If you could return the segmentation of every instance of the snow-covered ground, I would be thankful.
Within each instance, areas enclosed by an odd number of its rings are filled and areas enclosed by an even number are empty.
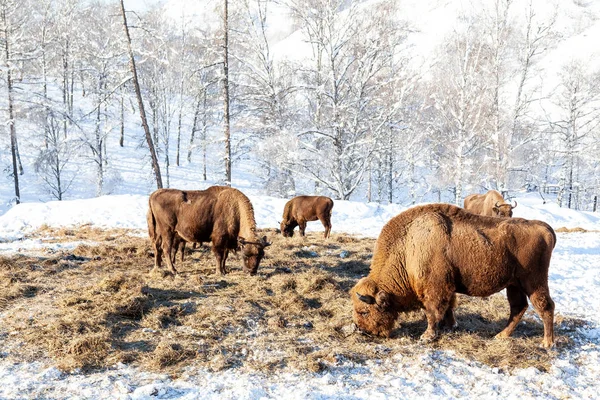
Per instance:
[[[321,373],[303,373],[280,372],[270,374],[242,372],[234,369],[212,372],[191,367],[176,379],[164,375],[147,372],[124,365],[117,365],[105,371],[88,374],[65,374],[53,367],[39,363],[11,363],[2,359],[2,341],[0,337],[0,399],[49,398],[196,399],[200,398],[237,399],[289,398],[294,399],[343,399],[412,398],[419,396],[426,398],[599,398],[600,389],[600,238],[600,214],[586,213],[560,208],[554,204],[543,204],[538,196],[516,197],[518,204],[514,216],[547,221],[554,227],[581,228],[594,232],[559,233],[550,269],[550,287],[558,315],[577,317],[589,322],[588,327],[578,328],[585,339],[570,350],[560,351],[548,373],[533,368],[505,371],[460,358],[451,352],[436,351],[425,348],[417,360],[399,355],[383,360],[372,360],[365,365],[347,363],[335,366]],[[62,226],[85,224],[107,228],[131,228],[144,235],[147,195],[119,195],[74,201],[22,204],[14,207],[0,217],[0,255],[34,251],[49,246],[70,246],[63,244],[46,244],[39,240],[25,239],[26,234],[43,225]],[[387,206],[346,201],[335,201],[332,230],[376,237],[385,222],[405,208],[398,205]],[[258,227],[276,227],[286,200],[264,196],[250,196],[254,206]],[[322,230],[319,222],[309,223],[308,230]]]

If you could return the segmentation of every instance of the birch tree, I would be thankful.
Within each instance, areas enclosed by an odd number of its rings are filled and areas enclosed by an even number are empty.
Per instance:
[[[559,177],[560,188],[557,199],[560,206],[565,206],[569,208],[578,208],[578,199],[574,198],[577,193],[577,187],[581,185],[583,179],[587,178],[582,172],[586,156],[586,150],[594,147],[593,133],[597,130],[600,125],[600,72],[588,73],[582,61],[571,61],[563,66],[560,76],[560,85],[553,101],[560,111],[560,118],[550,121],[551,128],[556,136],[558,147],[556,152],[562,161]],[[592,159],[597,158],[597,154],[593,154]]]
[[[25,30],[28,23],[28,15],[26,9],[27,5],[17,1],[11,0],[0,0],[0,32],[2,60],[5,82],[6,80],[6,99],[7,109],[6,124],[9,128],[10,140],[10,147],[12,163],[12,175],[14,183],[15,201],[18,205],[21,200],[19,180],[19,176],[24,173],[19,151],[16,118],[15,89],[13,75],[17,62],[21,60],[28,51],[24,47],[27,40]]]
[[[121,0],[120,3],[127,48],[129,57],[130,67],[132,75],[134,87],[138,103],[138,107],[144,130],[147,144],[149,149],[152,161],[152,165],[156,181],[157,187],[159,189],[163,187],[159,164],[151,134],[148,124],[138,78],[136,65],[131,43],[131,39],[127,22],[127,18],[124,4],[124,0]]]
[[[471,20],[455,30],[446,43],[441,56],[442,60],[435,69],[435,85],[432,96],[437,114],[432,126],[436,142],[434,148],[442,162],[443,174],[449,178],[455,204],[462,204],[463,190],[466,182],[470,181],[470,175],[477,174],[476,166],[480,165],[475,156],[480,155],[490,109],[490,103],[485,64],[487,49],[477,25]]]

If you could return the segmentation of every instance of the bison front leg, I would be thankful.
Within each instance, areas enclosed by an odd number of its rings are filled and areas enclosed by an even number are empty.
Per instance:
[[[427,305],[425,311],[428,325],[426,331],[421,335],[420,340],[422,342],[427,343],[431,342],[437,338],[438,334],[438,327],[441,320],[442,320],[445,313],[439,311],[438,307],[432,307],[428,308]]]
[[[450,293],[446,296],[439,296],[439,293],[432,296],[424,302],[425,312],[428,324],[426,331],[420,336],[420,341],[427,343],[432,341],[437,338],[439,332],[439,328],[443,321],[444,325],[448,322],[452,327],[455,323],[452,309],[455,301],[455,293]]]
[[[444,317],[439,326],[443,329],[451,330],[457,327],[457,323],[455,319],[454,313],[453,311],[456,306],[456,295],[454,294],[448,307],[444,315]]]
[[[503,339],[511,336],[515,328],[528,308],[528,304],[526,295],[521,288],[512,285],[507,287],[506,291],[507,293],[507,298],[510,305],[510,315],[506,327],[501,332],[496,335],[496,339]]]
[[[300,235],[303,237],[305,237],[305,231],[307,222],[305,220],[301,220],[298,222],[299,226]]]
[[[226,260],[228,256],[228,249],[226,248],[218,248],[214,246],[213,247],[213,252],[215,256],[216,260],[216,274],[219,275],[223,275],[227,273],[226,266]]]

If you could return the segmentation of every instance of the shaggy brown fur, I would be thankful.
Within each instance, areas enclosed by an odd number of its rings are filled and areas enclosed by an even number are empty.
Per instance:
[[[548,269],[556,238],[553,229],[544,222],[517,218],[499,218],[475,215],[449,204],[432,204],[412,208],[391,219],[383,228],[377,241],[369,275],[361,279],[351,291],[355,323],[364,331],[388,337],[400,312],[424,307],[428,326],[421,339],[425,341],[433,340],[437,335],[439,326],[454,326],[453,310],[456,293],[484,297],[506,288],[510,309],[508,324],[496,337],[503,338],[510,336],[528,307],[528,297],[544,323],[544,347],[552,347],[554,339],[553,326],[554,303],[549,294],[548,281]]]
[[[504,197],[497,191],[491,190],[484,194],[474,194],[467,196],[464,200],[464,209],[472,213],[487,216],[512,217],[513,214],[512,209],[517,206],[516,200],[514,206],[505,202]]]
[[[253,208],[248,198],[241,191],[231,188],[213,187],[203,191],[183,191],[175,189],[160,189],[150,194],[148,218],[149,234],[155,250],[155,269],[161,268],[163,253],[169,255],[166,259],[172,273],[176,273],[173,263],[177,245],[179,241],[202,243],[212,241],[212,249],[217,261],[216,272],[221,275],[227,272],[225,265],[229,250],[235,250],[241,247],[244,260],[244,270],[254,275],[264,254],[264,248],[269,245],[265,237],[261,238],[257,237]]]
[[[320,220],[325,229],[324,237],[328,239],[331,228],[331,216],[334,203],[331,198],[323,196],[297,196],[287,202],[284,208],[283,216],[280,225],[281,232],[284,237],[292,237],[295,227],[299,226],[301,236],[305,236],[306,222]]]

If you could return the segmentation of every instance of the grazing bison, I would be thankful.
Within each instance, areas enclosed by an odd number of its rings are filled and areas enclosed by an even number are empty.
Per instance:
[[[514,206],[505,202],[504,197],[497,191],[491,190],[484,194],[474,194],[467,196],[464,200],[464,209],[472,213],[487,216],[512,217],[512,209],[517,206],[517,202],[515,201]]]
[[[420,339],[424,341],[434,340],[438,333],[438,324],[445,328],[454,326],[455,293],[484,297],[506,288],[510,311],[507,325],[496,337],[505,338],[510,336],[528,307],[528,297],[542,319],[544,326],[543,346],[551,347],[554,339],[553,330],[554,303],[549,294],[548,281],[549,263],[556,239],[553,229],[544,222],[517,218],[499,218],[475,215],[449,204],[430,204],[409,209],[393,218],[384,226],[376,244],[369,275],[361,279],[351,291],[354,321],[361,330],[378,335],[388,337],[400,312],[421,308],[425,309],[428,326]]]
[[[297,196],[287,202],[284,208],[283,216],[280,225],[281,232],[284,237],[292,237],[295,227],[299,226],[301,236],[305,236],[306,222],[320,220],[325,229],[324,238],[329,237],[331,226],[331,215],[334,202],[331,198],[323,196]]]
[[[155,268],[161,267],[163,253],[167,255],[166,259],[172,273],[176,273],[173,263],[177,249],[175,245],[180,241],[201,243],[211,241],[217,263],[216,270],[217,274],[226,274],[225,264],[229,251],[241,248],[244,260],[243,269],[252,275],[256,273],[260,262],[264,254],[264,248],[270,245],[265,238],[258,238],[253,208],[248,198],[237,189],[221,187],[212,187],[206,190],[196,191],[184,191],[173,189],[160,189],[150,194],[148,218],[149,234],[155,250]]]

